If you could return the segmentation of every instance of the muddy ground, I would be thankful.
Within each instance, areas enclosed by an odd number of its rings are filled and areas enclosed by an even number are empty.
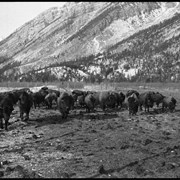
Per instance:
[[[150,177],[154,178],[159,177],[180,177],[180,97],[176,96],[178,103],[175,112],[171,113],[167,112],[163,113],[155,107],[148,114],[141,111],[135,116],[130,117],[127,110],[124,109],[104,112],[100,109],[95,109],[98,111],[91,113],[86,113],[84,109],[72,110],[67,120],[62,120],[59,111],[54,109],[48,110],[42,106],[40,109],[32,109],[29,122],[22,122],[19,118],[19,110],[17,106],[11,116],[8,133],[4,130],[0,130],[0,135],[1,139],[0,144],[0,176],[10,178],[27,177],[44,178],[54,178],[59,177],[66,178],[77,178],[81,177],[88,178],[127,178]]]

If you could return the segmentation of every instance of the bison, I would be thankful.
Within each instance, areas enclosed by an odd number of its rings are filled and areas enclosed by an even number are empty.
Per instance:
[[[165,109],[169,109],[171,113],[172,112],[175,110],[176,102],[177,102],[175,98],[171,96],[167,97],[164,97],[162,103],[162,111],[164,112]]]
[[[77,105],[78,106],[82,108],[83,107],[85,107],[85,103],[84,99],[85,101],[85,96],[83,95],[79,95],[81,96],[78,96],[76,101]]]
[[[86,92],[81,90],[74,90],[73,89],[72,94],[76,94],[78,96],[86,94]]]
[[[18,101],[20,96],[23,92],[31,93],[31,92],[29,88],[24,88],[20,89],[17,89],[10,92],[12,93],[14,98],[13,99],[15,105]]]
[[[48,89],[48,91],[47,89],[48,93],[55,93],[58,98],[60,95],[60,91],[52,89]]]
[[[114,91],[111,91],[110,94],[114,96],[115,99],[114,104],[113,103],[111,107],[114,108],[118,108],[119,104],[119,96],[118,92]]]
[[[148,111],[149,113],[149,108],[152,108],[153,106],[153,102],[154,104],[152,97],[152,92],[146,92],[139,94],[138,98],[139,100],[139,104],[140,110],[142,110],[142,106],[144,106],[145,110],[145,112]]]
[[[91,109],[93,112],[95,105],[95,99],[93,95],[94,94],[89,94],[85,97],[84,102],[86,107],[86,111],[89,112],[90,112]]]
[[[118,101],[118,107],[119,105],[121,109],[122,107],[122,105],[125,100],[125,95],[121,92],[117,93],[119,94]]]
[[[48,91],[46,90],[40,89],[39,91],[32,94],[33,102],[35,110],[37,106],[40,107],[40,104],[44,102],[45,104],[45,98],[48,93]]]
[[[6,95],[10,92],[0,92],[0,102]],[[13,97],[13,99],[14,99],[14,98]]]
[[[65,119],[66,119],[68,115],[70,110],[73,109],[74,105],[74,100],[71,94],[67,93],[68,92],[63,92],[62,94],[61,92],[60,98],[59,96],[57,100],[58,108],[58,109],[62,115],[62,118]]]
[[[75,102],[77,106],[81,106],[82,108],[84,105],[84,98],[88,93],[86,91],[78,90],[73,90],[72,92],[72,96],[74,100],[74,102]]]
[[[96,91],[92,93],[93,98],[94,96],[95,102],[95,106],[96,106],[100,105],[99,98],[100,92],[96,92]]]
[[[158,108],[160,103],[161,104],[162,103],[165,96],[163,95],[158,92],[154,93],[154,91],[151,95],[153,102],[156,103],[156,104]]]
[[[129,96],[128,95],[127,101],[128,103],[129,115],[136,115],[136,114],[138,111],[139,101],[137,95],[134,93],[132,94]]]
[[[0,125],[2,130],[3,128],[3,120],[2,120],[4,117],[5,125],[5,130],[8,130],[8,122],[11,114],[14,109],[13,107],[14,103],[13,99],[14,97],[12,93],[7,93],[1,101],[0,104]]]
[[[20,111],[20,117],[22,121],[25,120],[29,120],[29,113],[31,108],[33,104],[33,100],[31,95],[24,91],[24,93],[23,91],[21,95],[20,95],[18,103]],[[24,112],[26,115],[25,119],[23,119]]]
[[[57,106],[57,100],[58,97],[56,93],[55,92],[51,92],[45,96],[45,101],[47,105],[47,106],[49,109],[53,107],[52,106],[53,101],[55,101]]]
[[[108,91],[103,91],[99,93],[99,103],[102,110],[105,111],[106,108],[109,107],[113,108],[114,107],[116,102],[116,98],[114,94],[112,92]]]
[[[122,102],[122,107],[123,107],[128,110],[128,97],[125,97],[125,99],[123,103]]]
[[[111,96],[112,95],[113,95],[115,99],[115,103],[113,104],[112,102],[112,107],[115,108],[116,107],[117,109],[120,105],[120,109],[122,107],[122,103],[123,103],[125,99],[125,95],[121,92],[111,91],[109,92]]]
[[[135,90],[128,90],[125,96],[128,97],[132,95],[134,92],[138,98],[139,95],[139,92],[138,92]]]

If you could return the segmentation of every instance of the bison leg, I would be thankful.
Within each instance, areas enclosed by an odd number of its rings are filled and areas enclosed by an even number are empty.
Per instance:
[[[162,112],[164,112],[164,107],[165,107],[163,103],[162,108]]]
[[[46,102],[47,108],[50,109],[52,108],[52,102],[50,100]]]
[[[10,117],[8,115],[4,114],[5,125],[5,129],[7,132],[8,128],[8,122]]]
[[[87,112],[90,113],[90,108],[89,109],[88,107]]]
[[[45,101],[45,105],[48,110],[50,106],[49,104],[49,101]]]
[[[120,110],[122,107],[122,103],[119,103],[118,107],[117,108],[119,107]]]
[[[133,111],[133,115],[136,115],[137,112],[135,108]]]
[[[102,110],[105,111],[106,107],[103,103],[102,108]]]
[[[62,119],[64,119],[64,113],[62,113]]]
[[[132,113],[132,111],[130,107],[129,108],[129,117]]]
[[[36,102],[36,107],[40,108],[40,103],[38,102]]]
[[[2,130],[3,128],[3,121],[1,117],[0,119],[0,126]]]
[[[3,118],[2,120],[3,116],[3,108],[0,108],[0,128],[3,129]]]
[[[26,121],[29,120],[29,111],[27,111],[26,114],[26,116],[24,120]]]
[[[118,103],[117,101],[116,107],[118,108],[120,105],[119,101]]]
[[[62,113],[62,119],[67,119],[68,113]]]
[[[34,100],[33,105],[34,109],[36,109],[36,102]]]
[[[144,110],[146,113],[146,107],[145,105]]]
[[[56,99],[55,104],[55,109],[56,111],[58,107],[58,103]]]
[[[94,111],[94,107],[95,106],[91,107],[91,111],[93,112]]]
[[[50,101],[49,105],[49,109],[53,108],[52,107],[52,103]]]
[[[68,115],[68,114],[66,112],[65,117],[66,120]]]
[[[86,104],[85,109],[86,107],[86,112],[90,113],[90,106],[89,108]]]
[[[146,105],[145,108],[145,112],[149,111],[148,110]]]
[[[143,109],[142,110],[142,105],[139,105],[139,110],[142,111]]]
[[[66,117],[66,113],[64,111],[62,114],[62,119],[65,119]]]
[[[149,108],[147,106],[145,109],[145,112],[149,112]]]
[[[148,106],[147,111],[149,114],[149,108]]]
[[[22,122],[23,120],[23,114],[24,114],[22,110],[20,110],[20,116]]]
[[[8,119],[6,119],[5,122],[5,130],[8,131]]]
[[[29,113],[27,113],[26,118],[26,120],[29,120]]]

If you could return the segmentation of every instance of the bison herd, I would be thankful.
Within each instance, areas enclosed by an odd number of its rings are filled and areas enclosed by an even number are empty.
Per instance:
[[[151,91],[140,93],[135,90],[128,90],[125,95],[122,91],[84,91],[80,90],[66,91],[61,92],[57,90],[51,89],[47,87],[43,87],[37,92],[33,92],[28,88],[24,88],[22,89],[5,92],[0,93],[0,126],[3,130],[3,123],[2,118],[5,122],[5,130],[8,130],[8,121],[16,103],[19,107],[20,117],[22,121],[29,119],[29,115],[31,108],[39,108],[43,105],[48,109],[57,108],[61,114],[63,119],[66,119],[70,111],[76,108],[82,108],[86,109],[86,112],[94,112],[97,107],[101,108],[104,112],[108,109],[121,109],[122,107],[128,110],[130,115],[136,115],[137,112],[143,110],[144,107],[145,112],[149,112],[149,109],[156,105],[158,108],[161,103],[162,105],[162,113],[166,110],[172,112],[175,110],[176,102],[175,98],[171,96],[167,97],[158,92]],[[55,104],[55,106],[52,105]]]

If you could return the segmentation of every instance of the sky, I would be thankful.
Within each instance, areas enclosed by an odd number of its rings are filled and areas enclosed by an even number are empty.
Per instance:
[[[4,39],[25,23],[33,19],[38,15],[44,11],[52,7],[61,7],[67,2],[0,2],[0,40]]]

